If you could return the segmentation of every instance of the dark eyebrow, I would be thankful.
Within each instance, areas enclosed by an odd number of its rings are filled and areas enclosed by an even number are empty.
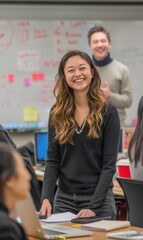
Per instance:
[[[73,66],[68,66],[67,69],[75,67]],[[78,66],[87,65],[83,63]]]

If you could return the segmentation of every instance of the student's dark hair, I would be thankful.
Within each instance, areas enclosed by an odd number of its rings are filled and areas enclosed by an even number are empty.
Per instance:
[[[95,26],[91,28],[88,33],[88,42],[90,45],[90,42],[92,34],[96,33],[101,32],[105,33],[107,37],[109,42],[111,42],[110,34],[104,27],[100,26]]]
[[[16,150],[12,147],[7,144],[1,143],[0,144],[0,201],[3,202],[4,200],[3,192],[5,187],[5,183],[9,180],[10,177],[15,176],[16,176],[16,171],[15,160],[15,156]]]
[[[128,149],[128,153],[130,161],[135,163],[135,167],[137,166],[137,162],[139,162],[140,161],[143,166],[143,96],[142,96],[139,102],[137,114],[137,124],[133,135],[130,141]]]

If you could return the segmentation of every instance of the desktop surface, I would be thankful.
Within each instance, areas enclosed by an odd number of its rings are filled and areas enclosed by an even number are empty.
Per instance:
[[[129,226],[129,227],[116,230],[112,231],[104,232],[94,231],[93,235],[84,237],[75,237],[70,239],[77,240],[81,240],[79,239],[84,240],[109,240],[112,239],[107,237],[107,235],[106,237],[107,233],[119,232],[124,231],[131,231],[129,230],[138,231],[143,231],[143,228],[133,227],[135,226]],[[75,227],[75,224],[73,224],[70,222],[66,223],[60,223],[61,226],[61,224],[63,225],[68,226],[72,227],[71,226]],[[34,238],[31,240],[35,240]],[[45,224],[44,222],[43,224]]]

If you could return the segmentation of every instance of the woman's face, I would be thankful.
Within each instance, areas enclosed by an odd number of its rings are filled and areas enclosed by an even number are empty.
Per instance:
[[[84,59],[79,56],[74,56],[69,58],[65,65],[64,72],[67,84],[75,91],[82,91],[88,89],[91,82],[91,80],[93,76],[93,71],[89,65]]]
[[[13,198],[13,199],[17,200],[21,200],[27,198],[30,188],[30,180],[31,178],[29,172],[27,170],[21,157],[19,154],[15,154],[15,162],[16,172],[16,176],[12,176],[7,182],[6,184],[9,190],[10,191]]]

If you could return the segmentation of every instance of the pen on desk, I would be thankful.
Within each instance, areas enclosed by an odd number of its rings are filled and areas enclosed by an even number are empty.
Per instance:
[[[82,226],[82,224],[74,224],[73,223],[72,228],[76,228]]]
[[[66,237],[62,236],[50,236],[46,239],[50,239],[55,240],[57,239],[66,240]]]
[[[65,240],[67,238],[63,236],[58,236],[57,239],[60,239]]]

